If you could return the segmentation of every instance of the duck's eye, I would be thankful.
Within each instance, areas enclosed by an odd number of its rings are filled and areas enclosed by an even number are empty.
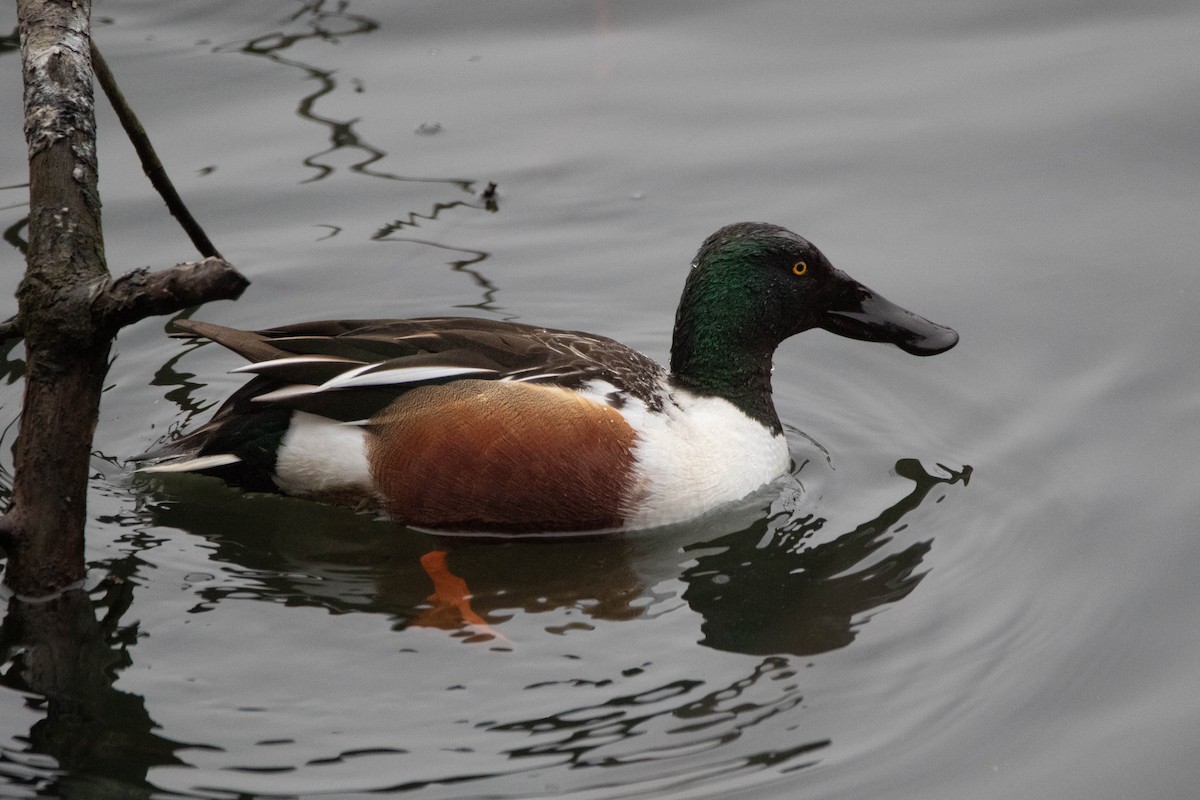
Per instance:
[[[808,271],[808,267],[805,261],[797,261],[792,268],[793,273],[798,276],[802,276]]]

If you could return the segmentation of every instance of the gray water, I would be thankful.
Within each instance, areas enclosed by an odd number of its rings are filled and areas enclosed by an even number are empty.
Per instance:
[[[241,301],[202,307],[195,317],[245,328],[316,318],[469,314],[595,331],[665,359],[681,280],[700,240],[723,224],[748,218],[780,223],[814,240],[835,264],[895,301],[961,332],[958,348],[930,360],[813,331],[785,344],[776,356],[775,391],[796,464],[793,476],[699,523],[602,541],[469,543],[449,549],[448,567],[469,585],[476,625],[436,607],[421,560],[439,541],[341,508],[235,491],[208,480],[136,482],[123,462],[204,416],[240,383],[232,354],[168,339],[161,319],[121,332],[95,443],[88,551],[107,670],[83,690],[78,725],[28,686],[22,652],[7,652],[0,673],[0,796],[166,797],[671,798],[1186,798],[1200,794],[1200,545],[1195,453],[1200,442],[1196,301],[1200,298],[1200,8],[1189,2],[544,2],[196,2],[106,2],[96,9],[96,38],[188,203],[223,253],[254,282]],[[146,182],[108,107],[101,101],[101,182],[109,268],[164,267],[195,255]],[[21,275],[25,182],[18,55],[0,51],[0,296],[10,297]],[[20,347],[7,354],[0,400],[6,471],[20,405]],[[494,209],[477,196],[489,181],[499,186]]]

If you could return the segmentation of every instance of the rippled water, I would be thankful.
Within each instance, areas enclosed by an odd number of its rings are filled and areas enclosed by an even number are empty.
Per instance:
[[[0,694],[0,796],[170,797],[407,796],[426,798],[637,797],[1190,798],[1200,785],[1197,493],[1192,457],[1200,443],[1198,336],[1200,10],[1184,2],[632,3],[103,3],[96,38],[192,209],[222,251],[254,281],[242,301],[201,308],[196,317],[243,327],[315,318],[471,314],[598,331],[664,359],[681,278],[701,239],[722,224],[746,218],[781,223],[813,239],[836,264],[898,303],[961,331],[960,347],[932,360],[813,332],[784,345],[776,359],[776,398],[796,462],[792,477],[695,524],[612,539],[535,542],[441,541],[337,508],[234,491],[207,479],[134,482],[122,462],[204,415],[239,383],[230,353],[167,339],[160,319],[121,333],[97,436],[88,531],[94,608],[9,609]],[[193,257],[101,103],[101,187],[110,267],[163,266]],[[19,281],[26,195],[17,55],[0,48],[0,214],[3,297]],[[51,697],[18,632],[71,619],[81,667],[57,673],[69,692]],[[11,446],[20,402],[21,348],[6,354],[0,413]],[[469,586],[470,608],[449,607],[429,575]],[[477,196],[489,181],[500,187],[494,207]]]

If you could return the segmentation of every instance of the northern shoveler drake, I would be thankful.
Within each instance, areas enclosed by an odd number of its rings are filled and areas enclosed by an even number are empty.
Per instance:
[[[381,509],[402,523],[435,530],[503,533],[587,531],[644,528],[686,520],[743,497],[786,472],[790,457],[771,393],[772,355],[784,338],[817,327],[851,338],[890,343],[913,355],[929,356],[953,348],[959,336],[882,298],[834,267],[813,244],[785,228],[756,222],[725,226],[705,240],[691,266],[676,316],[669,368],[611,339],[593,334],[476,318],[436,318],[310,322],[251,332],[186,319],[174,323],[184,336],[209,338],[253,362],[236,370],[256,376],[226,401],[209,422],[148,457],[155,461],[142,472],[207,472],[244,486]]]

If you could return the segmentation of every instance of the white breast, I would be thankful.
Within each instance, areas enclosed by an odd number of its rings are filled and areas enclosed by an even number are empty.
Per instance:
[[[745,496],[787,472],[790,460],[785,437],[775,434],[724,399],[695,395],[685,390],[674,389],[662,412],[653,412],[632,398],[620,409],[639,435],[634,453],[638,468],[638,476],[626,525],[632,528],[652,527],[688,519]],[[603,382],[592,382],[585,393],[599,400],[614,389]]]

